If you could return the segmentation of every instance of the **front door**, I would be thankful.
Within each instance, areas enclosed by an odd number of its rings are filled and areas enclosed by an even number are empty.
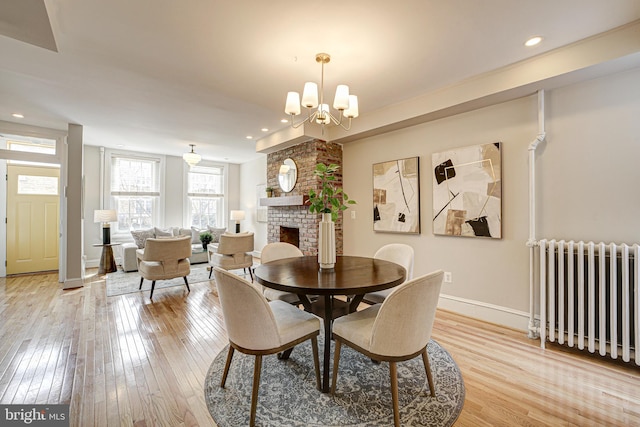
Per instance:
[[[60,168],[17,165],[8,164],[7,173],[7,274],[15,274],[54,270],[58,270],[59,234],[59,182]]]

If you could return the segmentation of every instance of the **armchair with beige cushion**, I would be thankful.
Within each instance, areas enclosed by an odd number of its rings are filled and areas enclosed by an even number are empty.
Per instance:
[[[210,279],[214,268],[217,267],[227,270],[241,269],[248,269],[252,282],[253,280],[253,273],[251,268],[253,263],[253,257],[251,253],[254,249],[254,232],[243,232],[245,233],[229,234],[221,234],[218,246],[208,246],[208,253],[209,263],[211,267],[209,277]]]
[[[139,289],[142,289],[142,284],[145,279],[153,281],[150,294],[150,299],[152,299],[156,281],[159,280],[167,280],[179,277],[183,277],[186,286],[189,292],[190,292],[187,276],[190,272],[191,241],[191,236],[179,238],[150,238],[146,239],[145,249],[138,249],[137,254],[138,270],[141,277]]]
[[[435,398],[435,390],[427,352],[427,345],[430,340],[444,272],[439,270],[406,282],[398,286],[385,298],[384,302],[336,319],[333,324],[333,337],[335,341],[334,362],[331,393],[335,394],[340,359],[341,345],[345,344],[375,361],[385,361],[390,363],[390,385],[395,426],[400,427],[397,370],[396,363],[422,356],[431,396]]]
[[[374,255],[374,259],[379,259],[396,263],[404,267],[406,272],[405,281],[409,281],[413,278],[414,260],[414,249],[410,246],[406,244],[396,243],[392,243],[380,247]],[[382,303],[387,296],[392,292],[394,288],[365,294],[363,302],[370,304]]]
[[[261,291],[245,279],[218,268],[213,267],[224,320],[229,340],[229,348],[220,386],[224,388],[235,350],[248,355],[254,355],[255,359],[251,400],[249,426],[254,426],[255,422],[263,356],[279,353],[311,339],[316,386],[320,390],[320,377],[317,339],[322,324],[319,318],[282,301],[267,302]],[[301,368],[300,360],[297,370]],[[232,393],[240,393],[237,389]]]
[[[285,242],[274,242],[266,245],[261,252],[261,264],[265,264],[274,261],[287,258],[301,257],[305,255],[303,253],[299,248],[292,244]],[[296,294],[269,288],[263,286],[263,292],[268,301],[281,300],[293,304],[300,304],[300,298]]]

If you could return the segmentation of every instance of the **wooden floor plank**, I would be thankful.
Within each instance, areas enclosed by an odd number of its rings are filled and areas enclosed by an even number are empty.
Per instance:
[[[54,274],[0,278],[0,312],[3,317],[0,331],[0,403],[71,403],[71,426],[215,426],[206,407],[203,391],[204,379],[211,362],[228,342],[214,282],[193,283],[189,294],[183,286],[157,290],[151,303],[146,292],[106,297],[104,276],[92,276],[83,288],[62,291]],[[550,344],[543,351],[538,341],[528,339],[525,332],[512,330],[439,310],[432,335],[452,356],[462,371],[466,389],[465,406],[455,426],[619,426],[640,425],[640,367]]]

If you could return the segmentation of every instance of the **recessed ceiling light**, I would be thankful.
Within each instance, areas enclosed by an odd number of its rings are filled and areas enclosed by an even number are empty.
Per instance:
[[[287,119],[281,119],[281,123],[287,123],[290,121]]]
[[[24,115],[19,113],[14,113],[11,115],[15,118],[24,118]]]
[[[263,132],[267,132],[270,130],[267,128],[262,128],[261,131]]]
[[[249,140],[253,139],[253,136],[249,135],[245,137],[247,138],[245,139],[249,139]]]
[[[525,42],[525,46],[530,47],[534,46],[538,44],[542,41],[542,37],[540,36],[536,36],[532,37]]]

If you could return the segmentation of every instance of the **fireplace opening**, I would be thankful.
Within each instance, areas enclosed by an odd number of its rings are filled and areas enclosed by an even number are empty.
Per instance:
[[[280,226],[280,241],[283,242],[289,243],[299,248],[299,228],[295,227],[290,227]]]

